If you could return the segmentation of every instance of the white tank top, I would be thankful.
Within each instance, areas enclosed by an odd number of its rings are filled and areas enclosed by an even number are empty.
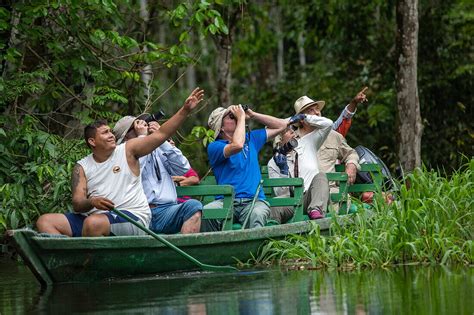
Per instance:
[[[91,154],[76,162],[81,165],[84,171],[87,182],[87,197],[104,197],[111,200],[119,210],[127,210],[135,215],[148,227],[151,217],[151,213],[141,182],[141,175],[137,176],[130,169],[126,158],[125,143],[117,146],[111,156],[105,161],[101,163],[96,162]],[[94,208],[87,213],[88,214],[96,212],[103,213],[104,211]]]

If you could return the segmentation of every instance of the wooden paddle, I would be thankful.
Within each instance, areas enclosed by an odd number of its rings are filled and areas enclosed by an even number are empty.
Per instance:
[[[120,210],[114,208],[110,211],[112,211],[127,221],[131,223],[151,236],[164,244],[198,266],[202,269],[208,271],[212,271],[231,272],[240,271],[236,268],[231,266],[219,266],[204,264],[185,252],[174,245],[159,235],[155,233],[138,222],[134,220]]]

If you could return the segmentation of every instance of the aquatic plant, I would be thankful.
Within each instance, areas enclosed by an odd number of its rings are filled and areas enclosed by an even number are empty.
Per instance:
[[[460,169],[448,177],[435,170],[419,169],[407,176],[401,184],[396,201],[389,205],[384,202],[382,194],[377,192],[372,208],[367,210],[359,204],[359,213],[349,216],[333,216],[329,236],[322,236],[318,225],[314,224],[312,232],[305,236],[299,235],[290,236],[281,241],[270,241],[263,247],[256,263],[278,263],[300,265],[311,268],[342,268],[383,267],[400,264],[423,263],[444,265],[454,263],[469,265],[474,262],[474,245],[473,241],[474,227],[473,217],[474,187],[474,159],[472,159]]]

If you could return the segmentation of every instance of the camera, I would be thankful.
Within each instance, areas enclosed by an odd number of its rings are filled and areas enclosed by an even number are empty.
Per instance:
[[[153,121],[157,121],[157,122],[165,116],[165,113],[161,110],[158,111],[158,112],[151,114],[150,114],[143,120],[147,123],[149,123]]]
[[[283,155],[286,155],[292,150],[298,146],[298,141],[295,139],[290,139],[288,142],[283,145],[278,145],[276,149],[275,148],[275,152],[277,152]]]

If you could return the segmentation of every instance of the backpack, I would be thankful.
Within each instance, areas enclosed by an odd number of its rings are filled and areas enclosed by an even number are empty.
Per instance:
[[[365,164],[369,163],[378,164],[380,167],[384,178],[383,185],[384,190],[389,190],[395,188],[395,185],[389,169],[382,160],[366,147],[360,145],[355,148],[355,150],[359,156],[359,164]],[[357,172],[356,183],[373,183],[372,179],[369,172]]]

